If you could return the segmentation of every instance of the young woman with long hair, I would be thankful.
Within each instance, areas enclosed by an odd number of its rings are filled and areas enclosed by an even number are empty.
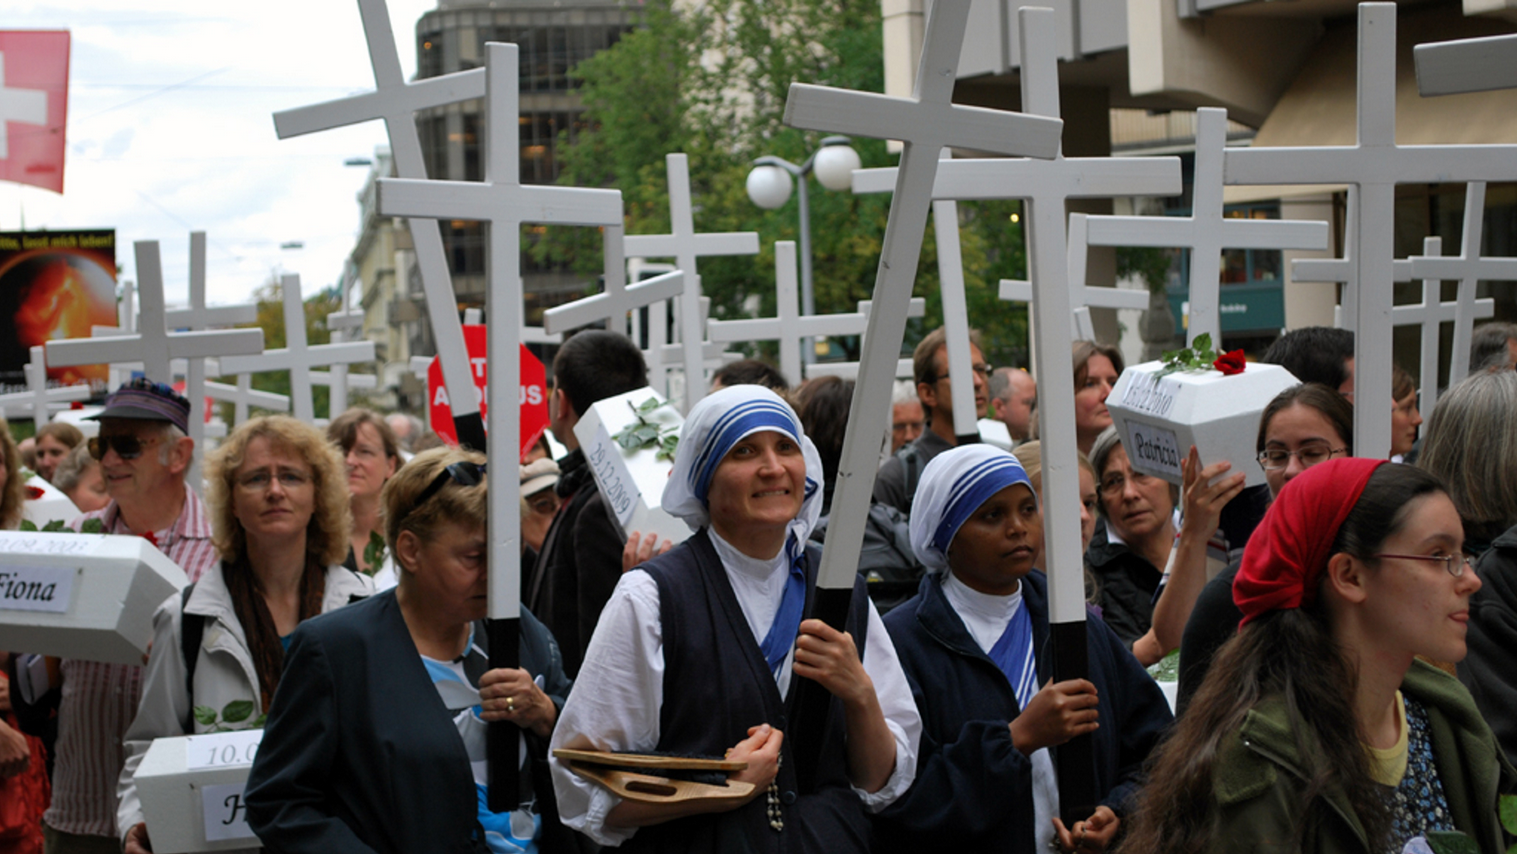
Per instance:
[[[1149,779],[1120,850],[1145,853],[1210,851],[1401,852],[1408,842],[1435,830],[1463,831],[1487,852],[1503,847],[1497,812],[1497,794],[1517,788],[1517,774],[1505,761],[1467,691],[1455,678],[1414,658],[1463,659],[1470,595],[1482,586],[1463,551],[1463,531],[1455,507],[1437,478],[1412,467],[1349,457],[1312,466],[1282,489],[1248,545],[1233,595],[1244,616],[1238,635],[1221,649],[1192,704],[1150,762]]]

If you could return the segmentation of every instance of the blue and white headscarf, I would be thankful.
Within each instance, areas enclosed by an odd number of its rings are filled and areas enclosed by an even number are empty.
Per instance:
[[[1010,452],[985,444],[974,444],[957,447],[943,452],[932,459],[923,470],[915,495],[910,523],[910,538],[915,556],[931,571],[942,571],[948,568],[948,549],[959,529],[987,500],[1006,487],[1020,483],[1032,487],[1025,470]]]
[[[788,528],[796,543],[804,545],[821,514],[823,469],[817,448],[804,433],[798,416],[789,404],[769,389],[755,385],[738,385],[721,389],[700,400],[690,411],[681,430],[673,469],[663,492],[661,504],[664,511],[683,519],[694,531],[710,523],[708,489],[715,471],[732,447],[744,438],[757,432],[774,431],[788,435],[801,445],[806,468],[805,495],[799,514]]]

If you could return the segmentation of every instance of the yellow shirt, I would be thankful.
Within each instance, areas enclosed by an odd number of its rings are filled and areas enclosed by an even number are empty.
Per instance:
[[[1399,785],[1405,773],[1408,762],[1408,728],[1403,697],[1399,689],[1396,693],[1396,710],[1399,735],[1395,746],[1383,749],[1365,745],[1370,755],[1371,774],[1375,781],[1383,785],[1394,788]]]

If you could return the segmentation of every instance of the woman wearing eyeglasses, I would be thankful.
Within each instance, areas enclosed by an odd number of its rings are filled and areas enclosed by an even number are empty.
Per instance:
[[[249,823],[268,849],[287,852],[542,852],[569,851],[573,843],[557,821],[543,754],[570,686],[552,635],[524,608],[521,613],[520,669],[488,669],[483,623],[487,593],[487,489],[484,455],[441,447],[418,454],[387,483],[382,494],[386,536],[399,568],[398,587],[300,628],[292,640],[289,663],[245,791]],[[515,723],[522,734],[521,808],[506,813],[490,813],[487,804],[486,723],[496,721]]]
[[[1318,383],[1305,383],[1280,392],[1262,411],[1256,442],[1257,457],[1272,496],[1278,496],[1285,485],[1308,469],[1331,459],[1352,456],[1353,407],[1338,391]],[[1233,601],[1232,586],[1242,560],[1236,560],[1200,589],[1187,618],[1181,638],[1177,712],[1183,713],[1187,703],[1204,678],[1215,651],[1235,635],[1243,615]],[[1204,572],[1204,567],[1187,572],[1180,566],[1183,555],[1178,555],[1171,580]],[[1165,596],[1176,596],[1180,590],[1166,590]],[[1202,553],[1193,557],[1204,563],[1204,546]],[[1181,607],[1180,603],[1170,602],[1170,607]]]
[[[120,774],[118,824],[128,854],[152,850],[133,776],[154,738],[259,727],[282,680],[290,636],[299,623],[373,593],[369,580],[338,565],[346,553],[350,518],[342,460],[317,429],[287,416],[270,416],[245,422],[208,458],[206,470],[209,504],[220,562],[191,587],[165,601],[154,616],[155,632],[138,712],[125,737],[126,763]]]
[[[1250,541],[1232,591],[1244,618],[1235,638],[1221,648],[1203,684],[1171,735],[1151,759],[1149,779],[1120,850],[1150,854],[1187,851],[1399,852],[1435,831],[1462,831],[1484,852],[1505,847],[1497,813],[1498,795],[1517,788],[1517,774],[1499,753],[1495,738],[1458,680],[1415,657],[1457,662],[1465,657],[1470,598],[1482,585],[1463,552],[1464,535],[1458,512],[1440,482],[1424,470],[1348,457],[1314,465],[1283,488]]]

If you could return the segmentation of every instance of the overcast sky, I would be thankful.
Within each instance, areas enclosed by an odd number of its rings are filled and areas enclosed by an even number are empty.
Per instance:
[[[162,245],[166,298],[171,304],[188,300],[188,232],[201,229],[208,233],[208,302],[219,305],[245,301],[276,270],[300,274],[306,295],[337,281],[358,232],[357,194],[369,170],[343,165],[346,158],[371,157],[376,146],[386,144],[382,122],[373,122],[285,141],[276,140],[271,113],[374,89],[356,0],[268,0],[209,3],[197,0],[5,0],[0,30],[65,29],[72,33],[64,195],[0,181],[0,230],[35,229],[115,228],[122,278],[135,279],[133,242],[157,239]],[[407,79],[415,72],[414,22],[438,0],[389,0],[389,10]],[[280,249],[291,240],[304,243],[304,249]]]

